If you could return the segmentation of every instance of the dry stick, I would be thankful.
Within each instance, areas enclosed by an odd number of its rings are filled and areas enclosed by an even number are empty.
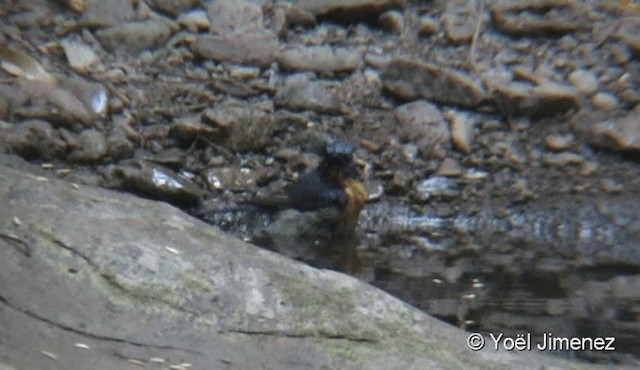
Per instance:
[[[469,63],[471,68],[473,72],[477,72],[477,67],[475,59],[476,48],[481,29],[484,7],[484,0],[478,0],[479,3],[477,11],[477,20],[476,25],[472,39],[472,42],[470,48],[469,59]]]

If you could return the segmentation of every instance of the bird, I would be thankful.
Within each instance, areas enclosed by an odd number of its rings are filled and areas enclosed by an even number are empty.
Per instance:
[[[339,257],[339,263],[330,262],[327,267],[337,268],[354,274],[361,268],[356,251],[357,242],[356,229],[360,214],[368,199],[368,193],[353,158],[354,148],[351,144],[344,141],[332,141],[325,146],[321,162],[317,168],[304,175],[297,181],[285,187],[280,193],[246,200],[242,203],[264,209],[271,212],[280,212],[273,224],[268,226],[254,239],[278,251],[290,248],[303,249],[300,253],[311,259],[326,257]],[[283,212],[290,209],[296,212]]]

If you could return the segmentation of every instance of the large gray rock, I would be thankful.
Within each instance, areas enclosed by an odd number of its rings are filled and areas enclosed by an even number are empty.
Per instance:
[[[466,347],[467,335],[355,279],[335,272],[315,269],[234,239],[166,204],[92,187],[78,186],[25,170],[26,163],[0,156],[0,286],[0,358],[4,365],[27,369],[120,369],[142,364],[147,368],[187,368],[190,363],[194,369],[224,368],[328,368],[351,369],[427,368],[438,369],[481,368],[571,368],[575,364],[533,353],[473,352]]]

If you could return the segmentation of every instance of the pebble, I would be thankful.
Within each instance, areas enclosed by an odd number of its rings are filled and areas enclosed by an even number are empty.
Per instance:
[[[454,43],[466,43],[471,41],[475,30],[478,19],[478,15],[476,11],[476,2],[472,1],[465,1],[456,0],[452,1],[447,1],[445,11],[441,17],[440,22],[448,39]]]
[[[382,74],[384,88],[391,94],[399,99],[408,100],[423,98],[445,104],[459,105],[465,107],[475,107],[484,102],[487,96],[480,83],[464,73],[441,67],[434,64],[425,63],[420,60],[403,57],[394,57]]]
[[[462,172],[462,168],[459,162],[451,158],[446,157],[441,163],[436,173],[436,174],[440,176],[460,176]]]
[[[401,34],[404,28],[404,19],[403,14],[396,10],[392,10],[381,14],[378,20],[378,24],[382,27],[396,34]]]
[[[542,162],[548,165],[563,166],[571,164],[580,164],[584,162],[584,158],[580,155],[575,153],[567,152],[561,152],[563,153],[545,154],[542,157]]]
[[[640,152],[640,104],[630,112],[624,116],[607,119],[588,125],[584,133],[585,139],[593,145],[611,150]],[[574,121],[574,126],[578,129],[582,129],[586,125],[578,119]]]
[[[264,147],[270,143],[272,134],[275,129],[275,121],[272,115],[260,109],[255,108],[236,102],[220,103],[212,108],[206,110],[202,116],[202,120],[210,124],[219,130],[219,134],[211,130],[212,140],[220,143],[235,152],[256,151],[262,151]]]
[[[447,115],[451,122],[451,141],[455,148],[466,154],[471,153],[471,146],[473,139],[473,134],[474,122],[466,114],[454,112],[452,112]]]
[[[196,33],[202,31],[207,31],[210,27],[210,23],[206,13],[204,10],[195,10],[180,14],[177,20],[178,24],[193,33]]]
[[[69,38],[60,42],[70,66],[75,70],[82,72],[86,72],[90,67],[99,62],[99,58],[95,53],[92,48],[83,42],[82,40]]]
[[[58,131],[54,129],[50,123],[40,120],[29,120],[18,124],[8,124],[0,126],[0,135],[2,138],[0,144],[5,145],[8,152],[16,154],[28,159],[53,159],[62,157],[67,150],[68,145],[61,137]]]
[[[79,24],[91,27],[107,27],[116,25],[120,23],[135,18],[135,13],[132,0],[112,0],[110,1],[90,1],[87,5],[86,9],[80,18]]]
[[[155,199],[167,201],[170,203],[180,206],[190,207],[199,205],[206,194],[204,190],[179,174],[165,167],[139,160],[135,161],[126,161],[116,165],[109,165],[103,171],[104,183],[107,187],[120,189],[132,192]]]
[[[94,129],[88,129],[82,131],[76,138],[68,135],[64,138],[70,143],[72,150],[67,159],[74,162],[94,162],[104,157],[107,152],[107,145],[105,136],[101,132]]]
[[[124,51],[130,54],[138,54],[144,51],[155,48],[164,42],[172,33],[170,25],[164,21],[153,19],[148,20],[124,23],[96,31],[96,36],[102,44],[109,50],[116,53],[120,53]]]
[[[535,1],[518,0],[514,1],[502,1],[493,3],[491,7],[491,11],[493,22],[500,31],[515,35],[532,35],[548,33],[554,34],[569,33],[590,28],[591,24],[587,18],[577,10],[578,8],[575,3],[564,0],[547,0]],[[541,14],[536,16],[531,15]]]
[[[434,198],[450,198],[458,196],[460,192],[457,181],[451,178],[442,176],[433,176],[418,183],[415,189],[418,200],[425,201]]]
[[[352,71],[362,64],[362,53],[353,48],[336,47],[326,46],[312,46],[308,47],[298,47],[286,50],[280,53],[277,59],[281,69],[293,71],[311,71],[329,75],[335,73]]]
[[[331,19],[340,22],[356,23],[363,20],[365,21],[379,15],[390,8],[395,7],[402,7],[404,0],[300,0],[296,2],[296,6],[316,16]]]
[[[617,108],[619,104],[619,100],[614,94],[602,92],[598,92],[600,93],[595,94],[592,99],[592,103],[595,108],[599,110],[606,111],[613,110]]]
[[[545,137],[544,142],[547,148],[555,151],[559,151],[568,149],[575,144],[575,136],[572,134],[550,134]]]
[[[533,86],[523,83],[515,82],[507,85],[499,85],[494,87],[493,98],[496,103],[500,108],[502,112],[510,116],[527,116],[535,119],[564,114],[571,111],[577,111],[580,107],[579,99],[577,90],[570,86],[547,83],[537,86]]]
[[[583,69],[575,70],[569,74],[568,79],[579,92],[585,94],[590,95],[597,91],[599,85],[597,77],[592,71]]]
[[[438,21],[430,17],[423,16],[418,19],[418,31],[420,35],[429,35],[437,33],[439,30],[439,25]]]
[[[101,84],[97,82],[91,82],[79,77],[72,77],[63,81],[62,86],[76,97],[77,97],[87,110],[93,115],[105,118],[108,112],[108,105],[109,96],[105,87]]]
[[[241,0],[217,0],[208,3],[207,13],[210,23],[210,28],[211,32],[221,35],[233,33],[251,29],[258,30],[263,29],[263,14],[259,3],[257,3]]]
[[[192,44],[191,48],[197,56],[218,61],[226,61],[234,63],[254,65],[264,67],[270,66],[274,61],[278,48],[278,40],[276,36],[273,32],[264,30],[248,30],[241,32],[223,36],[209,35],[199,36],[196,41]]]
[[[278,89],[275,98],[275,103],[277,107],[282,107],[296,111],[307,110],[313,110],[321,113],[340,114],[345,110],[338,94],[339,84],[331,81],[313,80],[306,74],[297,74],[286,78],[283,86]]]
[[[424,156],[439,156],[444,146],[449,144],[450,138],[450,132],[447,124],[439,108],[433,104],[423,100],[420,100],[399,106],[394,113],[398,125],[396,130],[400,139],[412,142],[416,144],[420,153]]]
[[[94,123],[93,116],[90,112],[78,98],[68,91],[62,88],[50,83],[35,80],[20,80],[18,85],[20,90],[29,96],[32,105],[23,109],[24,110],[17,109],[21,116],[28,117],[37,117],[52,122],[59,123],[71,128],[75,128],[79,126],[89,126]]]
[[[152,7],[172,16],[175,17],[179,15],[185,11],[193,8],[201,4],[201,0],[146,0],[147,4]]]

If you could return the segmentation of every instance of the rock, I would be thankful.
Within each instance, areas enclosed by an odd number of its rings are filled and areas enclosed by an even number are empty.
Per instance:
[[[291,6],[287,8],[286,15],[286,21],[289,26],[298,26],[310,27],[316,25],[316,18],[314,14],[306,10],[300,8],[296,6]]]
[[[416,184],[415,191],[417,200],[424,202],[432,198],[438,198],[445,199],[459,196],[460,192],[457,180],[448,177],[440,176],[432,176]]]
[[[29,99],[30,106],[15,109],[15,114],[22,117],[44,119],[50,122],[72,128],[76,128],[79,126],[92,126],[95,117],[88,111],[80,100],[68,91],[51,83],[34,80],[21,80],[18,81],[18,87]]]
[[[506,85],[501,85],[494,87],[493,98],[496,104],[505,115],[512,116],[527,116],[536,119],[563,114],[573,111],[577,111],[580,107],[579,98],[575,89],[567,86],[548,83],[537,86],[533,86],[521,83],[513,83]]]
[[[184,207],[193,207],[198,206],[206,194],[205,191],[184,177],[165,167],[140,160],[124,161],[117,165],[110,165],[101,171],[104,179],[103,184],[109,188],[115,188],[130,192],[154,199],[166,201],[172,204]]]
[[[637,54],[640,54],[640,22],[637,16],[630,16],[622,19],[621,23],[616,33],[616,37],[628,46],[632,50]]]
[[[471,146],[473,139],[473,135],[474,123],[468,115],[460,112],[452,112],[448,115],[451,122],[451,141],[455,148],[466,154],[471,153]]]
[[[204,10],[194,10],[189,12],[183,13],[179,15],[177,20],[178,24],[185,28],[191,32],[196,33],[200,31],[205,31],[210,29],[210,23]]]
[[[249,1],[241,0],[219,0],[208,3],[207,12],[209,19],[211,32],[216,33],[221,35],[234,33],[246,30],[259,30],[263,29],[263,14],[260,5]]]
[[[442,176],[457,176],[461,175],[462,171],[461,166],[459,162],[453,159],[449,158],[445,158],[441,163],[435,175]]]
[[[580,93],[590,95],[597,91],[599,85],[597,77],[592,71],[583,69],[578,69],[573,71],[568,75],[568,79],[571,83]]]
[[[467,43],[471,41],[475,32],[478,16],[476,9],[476,1],[471,1],[455,0],[455,1],[446,1],[446,9],[440,20],[448,40],[454,43]]]
[[[554,166],[565,166],[574,164],[575,165],[584,163],[585,159],[580,155],[575,153],[567,152],[560,153],[543,154],[542,158],[543,164]]]
[[[397,107],[394,114],[398,125],[397,130],[398,135],[402,140],[415,142],[420,152],[424,156],[429,157],[434,155],[438,157],[442,156],[443,146],[447,145],[450,141],[450,132],[447,124],[438,107],[426,101],[417,101]]]
[[[423,16],[418,19],[418,33],[423,36],[437,33],[439,30],[439,23],[434,19],[427,16]]]
[[[575,117],[574,122],[574,126],[578,131],[583,132],[586,140],[593,145],[604,148],[619,151],[629,151],[640,152],[640,104],[624,116],[609,118],[598,122],[590,123],[586,122],[580,117]]]
[[[225,104],[219,104],[213,108],[207,109],[202,116],[202,120],[212,126],[214,131],[205,128],[205,132],[209,133],[211,139],[235,152],[260,151],[270,143],[272,134],[275,128],[273,116],[262,110],[249,107],[245,105],[233,103],[227,103]],[[216,131],[220,133],[216,135]]]
[[[613,110],[617,108],[619,104],[619,100],[614,94],[602,92],[599,92],[593,96],[592,101],[593,106],[597,109],[602,111]]]
[[[66,159],[73,162],[83,162],[87,163],[98,161],[106,155],[107,151],[107,146],[106,139],[102,133],[94,129],[88,129],[83,131],[76,137],[67,136],[65,139],[69,142],[69,146],[73,149]]]
[[[336,20],[340,22],[354,23],[360,21],[376,20],[382,12],[391,8],[404,6],[404,0],[298,0],[295,4],[295,6],[316,16],[322,18]]]
[[[147,0],[148,5],[165,13],[175,17],[187,10],[191,9],[201,4],[203,0]]]
[[[197,56],[204,58],[212,59],[216,61],[226,61],[234,63],[256,65],[262,67],[267,67],[275,60],[275,56],[278,48],[278,40],[275,34],[269,31],[261,30],[248,30],[222,36],[204,35],[198,37],[196,41],[192,44],[192,49]]]
[[[234,239],[168,205],[88,186],[72,187],[69,183],[44,177],[42,172],[28,173],[24,163],[2,156],[0,170],[0,215],[0,242],[0,279],[3,283],[0,320],[3,324],[3,344],[0,348],[0,366],[25,369],[66,368],[113,369],[131,367],[133,361],[155,367],[161,360],[166,367],[190,363],[195,368],[208,368],[214,364],[243,368],[313,368],[330,367],[349,369],[425,368],[459,368],[471,363],[479,368],[568,369],[578,364],[533,352],[495,352],[491,347],[477,353],[466,349],[467,333],[436,319],[360,281],[335,272],[315,269]]]
[[[408,100],[424,98],[444,104],[450,104],[468,107],[476,107],[486,100],[486,93],[478,82],[463,73],[405,57],[395,57],[384,71],[382,77],[385,90],[397,98]]]
[[[545,137],[544,143],[547,148],[555,151],[559,151],[568,149],[573,146],[575,142],[575,138],[573,134],[550,134]]]
[[[401,34],[404,28],[404,19],[403,14],[396,10],[392,10],[381,14],[378,20],[378,24],[384,28],[396,34]]]
[[[205,170],[204,176],[207,180],[207,183],[214,189],[237,191],[248,191],[255,193],[257,188],[254,171],[248,168],[242,168],[238,166],[227,166],[223,167],[216,167]]]
[[[85,108],[92,116],[106,118],[108,111],[108,102],[109,96],[107,90],[101,83],[88,81],[79,77],[72,77],[64,80],[61,86],[78,98]]]
[[[200,137],[210,141],[215,141],[219,139],[223,136],[222,130],[210,126],[202,123],[198,117],[187,117],[176,120],[172,122],[169,131],[168,135],[184,142],[191,144]],[[210,114],[209,112],[204,114]]]
[[[582,9],[579,3],[571,0],[544,0],[528,1],[518,0],[516,1],[500,1],[491,5],[491,12],[493,21],[497,28],[506,33],[517,35],[534,35],[544,33],[559,34],[591,29],[591,25],[587,12]]]
[[[335,73],[352,71],[362,64],[362,54],[358,51],[351,48],[324,46],[312,46],[308,47],[298,47],[286,50],[280,53],[277,59],[280,66],[285,70],[298,71],[309,71],[316,72],[328,75]]]
[[[150,19],[148,20],[124,23],[96,31],[96,36],[99,40],[108,50],[118,53],[126,52],[130,54],[137,54],[143,51],[157,47],[167,39],[172,34],[172,30],[168,23],[162,20]]]
[[[59,133],[48,122],[37,120],[30,120],[17,124],[7,124],[0,126],[0,150],[19,155],[24,158],[29,159],[42,159],[49,160],[59,158],[63,156],[67,149],[67,143],[61,138]]]
[[[107,156],[113,160],[121,160],[131,158],[134,153],[134,143],[128,138],[127,131],[123,126],[123,123],[119,123],[116,118],[114,127],[107,138],[106,144],[107,146]]]
[[[99,62],[99,58],[95,53],[92,48],[81,40],[69,38],[61,41],[60,44],[63,48],[70,66],[75,70],[82,72],[87,72],[95,64]]]
[[[339,84],[334,82],[324,81],[317,81],[311,80],[307,74],[297,74],[287,78],[282,87],[278,89],[275,98],[275,102],[276,106],[296,111],[303,110],[311,110],[323,113],[336,114],[342,113],[345,109],[342,105],[338,93]]]
[[[104,27],[113,26],[120,23],[134,18],[135,14],[133,4],[130,0],[116,0],[106,1],[94,0],[88,2],[85,11],[80,18],[79,23],[86,26],[93,27]]]

